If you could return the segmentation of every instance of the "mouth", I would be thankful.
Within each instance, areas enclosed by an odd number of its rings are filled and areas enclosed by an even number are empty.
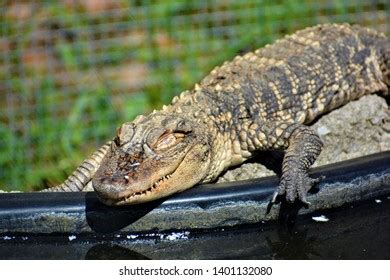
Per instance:
[[[127,204],[132,201],[137,200],[140,198],[146,197],[152,194],[153,192],[158,191],[159,187],[161,187],[161,184],[168,181],[172,176],[174,172],[172,173],[164,176],[155,182],[150,187],[145,190],[138,192],[131,193],[130,195],[126,195],[113,202],[117,205]]]
[[[178,168],[177,167],[174,171],[162,177],[149,186],[148,188],[141,191],[135,192],[130,192],[124,193],[121,197],[115,198],[99,197],[102,202],[107,205],[113,205],[117,206],[142,203],[153,199],[154,194],[158,193],[161,190],[166,189],[167,183],[171,180],[175,173]]]
[[[181,157],[179,161],[166,171],[165,169],[166,174],[156,180],[152,180],[144,183],[144,187],[141,187],[142,182],[136,182],[127,184],[127,186],[123,186],[124,190],[114,193],[116,188],[115,185],[99,188],[104,190],[104,193],[94,186],[94,188],[97,193],[99,200],[103,203],[110,206],[116,206],[133,205],[151,201],[161,198],[182,190],[182,185],[185,184],[181,180],[187,169],[184,167],[188,165],[188,158],[187,160],[188,153],[193,149],[188,149]],[[132,187],[133,183],[139,186],[137,191],[133,189],[137,186]],[[129,179],[126,175],[125,180]],[[193,183],[188,186],[193,186]]]

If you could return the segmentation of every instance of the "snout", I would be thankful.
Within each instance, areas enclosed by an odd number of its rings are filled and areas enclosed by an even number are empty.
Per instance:
[[[109,180],[105,179],[93,178],[92,181],[92,185],[95,191],[100,198],[112,200],[117,200],[122,197],[123,197],[126,190],[126,189],[123,184]]]

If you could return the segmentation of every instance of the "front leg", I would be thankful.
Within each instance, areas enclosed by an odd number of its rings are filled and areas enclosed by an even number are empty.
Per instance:
[[[294,202],[297,197],[305,204],[310,204],[307,200],[307,192],[311,189],[313,185],[319,182],[321,178],[314,179],[309,177],[307,172],[310,167],[315,161],[321,151],[323,144],[318,135],[310,128],[301,124],[293,124],[288,126],[282,134],[282,141],[279,141],[288,145],[285,151],[285,155],[283,160],[281,181],[272,198],[272,202],[276,201],[277,196],[285,194],[287,202]]]

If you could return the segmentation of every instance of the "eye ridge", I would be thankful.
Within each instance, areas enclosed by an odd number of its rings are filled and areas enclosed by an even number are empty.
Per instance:
[[[171,147],[181,142],[188,133],[180,131],[166,131],[158,138],[155,145],[154,145],[156,149],[166,149]]]

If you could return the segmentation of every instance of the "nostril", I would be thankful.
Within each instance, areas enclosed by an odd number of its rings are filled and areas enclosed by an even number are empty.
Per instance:
[[[104,177],[103,178],[99,178],[98,180],[100,184],[108,184],[112,183],[112,180],[110,178]]]
[[[94,184],[93,182],[93,187],[98,196],[105,198],[112,199],[117,199],[120,197],[121,197],[122,188],[118,185],[112,183]]]
[[[126,182],[125,176],[121,175],[123,176],[113,175],[115,176],[108,176],[96,177],[92,179],[92,185],[95,191],[100,195],[105,197],[109,197],[116,196],[122,191],[123,191],[124,186],[124,182]]]

